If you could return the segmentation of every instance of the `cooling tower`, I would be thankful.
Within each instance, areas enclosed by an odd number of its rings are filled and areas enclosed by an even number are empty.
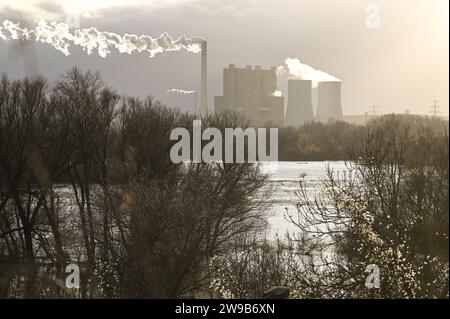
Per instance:
[[[207,42],[203,40],[201,47],[201,74],[200,107],[200,113],[205,115],[208,111],[207,98]]]
[[[341,104],[341,82],[337,81],[329,81],[327,82],[319,82],[318,89],[318,103],[317,108],[316,119],[322,122],[326,122],[338,120],[343,120],[343,114]]]
[[[288,126],[299,126],[314,119],[311,94],[312,90],[312,81],[308,80],[288,80],[288,94],[287,109],[284,123]]]

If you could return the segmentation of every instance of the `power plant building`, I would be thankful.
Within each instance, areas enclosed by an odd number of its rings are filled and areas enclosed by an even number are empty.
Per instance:
[[[277,126],[282,126],[284,121],[284,98],[275,94],[277,90],[277,81],[276,66],[267,70],[263,69],[259,66],[252,67],[238,68],[232,64],[223,70],[223,96],[215,96],[214,101],[214,109],[216,113],[220,113],[229,110],[242,113],[246,118],[250,120],[251,125],[258,127],[270,123]]]

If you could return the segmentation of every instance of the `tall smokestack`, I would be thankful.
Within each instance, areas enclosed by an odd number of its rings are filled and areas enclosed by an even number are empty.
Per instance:
[[[316,118],[321,122],[325,122],[343,119],[343,115],[341,103],[341,82],[337,81],[329,81],[325,82],[319,82],[318,89],[318,102]]]
[[[208,110],[207,97],[208,97],[207,92],[207,42],[203,41],[201,45],[201,80],[200,101],[200,113],[203,114],[207,114]]]
[[[199,111],[198,98],[199,94],[200,93],[196,92],[194,94],[194,114],[197,115],[198,115]]]
[[[288,96],[287,109],[285,119],[285,125],[298,126],[302,125],[307,122],[312,121],[314,117],[312,105],[312,80],[288,80]]]

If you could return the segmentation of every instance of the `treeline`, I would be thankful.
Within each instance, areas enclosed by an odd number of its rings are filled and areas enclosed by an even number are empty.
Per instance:
[[[279,160],[286,161],[336,161],[351,160],[351,154],[361,151],[360,146],[368,129],[372,129],[381,121],[383,121],[383,117],[370,120],[365,126],[348,123],[343,121],[339,121],[327,123],[315,122],[311,122],[299,127],[283,127],[279,128]],[[429,128],[434,131],[441,130],[448,130],[448,121],[440,118],[414,115],[395,115],[401,125],[409,125],[413,131],[418,127]]]

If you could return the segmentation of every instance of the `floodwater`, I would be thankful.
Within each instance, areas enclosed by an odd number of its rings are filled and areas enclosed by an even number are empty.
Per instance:
[[[272,190],[272,194],[269,200],[268,225],[267,235],[271,237],[277,234],[281,237],[288,232],[296,232],[295,226],[288,222],[285,218],[287,211],[291,214],[295,214],[296,210],[295,204],[301,202],[295,193],[299,188],[299,181],[303,180],[308,198],[313,200],[315,196],[321,195],[323,181],[326,177],[327,167],[331,169],[336,173],[344,173],[347,169],[345,162],[337,161],[324,161],[294,162],[285,161],[272,164],[268,168],[268,164],[263,164],[263,170],[269,175],[269,179]]]

